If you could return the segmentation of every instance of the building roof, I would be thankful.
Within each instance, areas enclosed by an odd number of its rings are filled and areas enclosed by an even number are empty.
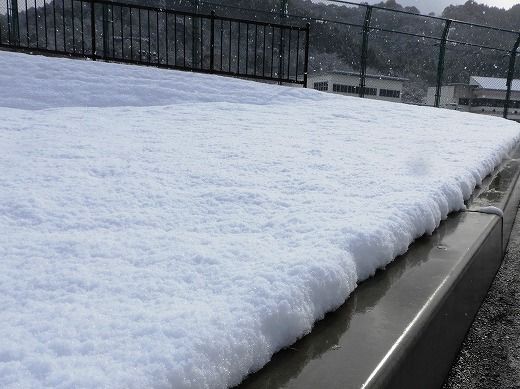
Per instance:
[[[474,85],[483,89],[506,91],[507,89],[507,79],[505,78],[483,77],[479,76],[470,76],[470,85]],[[520,92],[520,80],[517,79],[512,80],[511,90]]]
[[[367,74],[366,73],[366,78],[385,80],[400,81],[408,81],[410,80],[406,78],[387,76],[383,75]],[[319,75],[328,74],[336,74],[359,77],[361,73],[357,72],[349,71],[335,70],[331,70],[333,71],[327,71],[317,72],[316,75],[321,74]]]

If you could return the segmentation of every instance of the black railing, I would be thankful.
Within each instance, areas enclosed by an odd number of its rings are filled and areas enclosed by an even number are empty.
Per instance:
[[[28,0],[0,0],[5,5],[0,7],[0,47],[18,50],[103,60],[234,76],[287,83],[306,84],[308,67],[309,23],[303,27],[280,23],[273,23],[218,16],[213,11],[209,14],[196,13],[102,0]]]

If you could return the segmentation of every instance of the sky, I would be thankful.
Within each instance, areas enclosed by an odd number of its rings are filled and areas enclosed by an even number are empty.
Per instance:
[[[451,4],[462,4],[466,2],[466,0],[397,0],[398,3],[404,6],[415,6],[423,13],[435,12],[436,14],[440,14],[445,7]],[[520,0],[477,0],[478,3],[483,3],[492,6],[509,9],[514,5],[520,3]],[[369,0],[368,3],[376,3],[380,2],[380,0]],[[362,2],[357,0],[351,0],[349,1]]]

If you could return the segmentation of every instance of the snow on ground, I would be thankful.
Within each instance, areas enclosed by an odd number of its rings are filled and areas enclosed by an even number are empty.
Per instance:
[[[443,110],[343,97],[310,90],[273,86],[219,77],[120,65],[0,53],[0,188],[0,388],[144,388],[223,388],[239,383],[245,375],[262,367],[275,352],[309,331],[315,320],[339,306],[358,284],[404,251],[415,238],[433,231],[450,211],[464,209],[463,200],[506,155],[520,137],[519,124],[501,119]]]

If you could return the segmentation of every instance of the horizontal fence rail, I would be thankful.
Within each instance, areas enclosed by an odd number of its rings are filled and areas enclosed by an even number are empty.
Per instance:
[[[208,14],[198,13],[101,0],[0,0],[0,47],[24,51],[32,51],[65,56],[84,57],[93,59],[226,75],[284,83],[292,83],[306,85],[308,68],[309,24],[305,22],[304,27],[286,24],[219,16],[212,11]]]

